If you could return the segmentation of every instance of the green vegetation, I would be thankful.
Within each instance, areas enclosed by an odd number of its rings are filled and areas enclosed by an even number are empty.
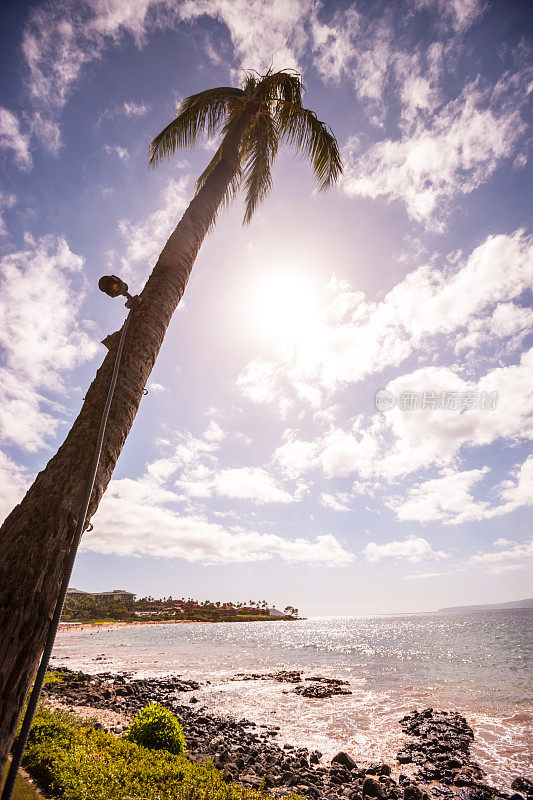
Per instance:
[[[64,676],[60,672],[53,670],[47,669],[44,680],[44,685],[55,683],[64,683]]]
[[[176,716],[163,706],[157,703],[151,703],[137,713],[126,734],[127,739],[150,749],[165,750],[177,755],[183,755],[185,751],[185,741],[181,725]]]
[[[15,781],[15,784],[12,796],[12,800],[40,800],[40,797],[24,777],[18,774]],[[5,767],[4,778],[5,778],[9,769],[9,763]]]
[[[214,602],[207,600],[199,602],[191,598],[176,600],[170,596],[159,599],[145,597],[133,602],[119,602],[88,597],[75,598],[67,596],[61,621],[78,622],[88,622],[94,624],[103,624],[119,621],[129,622],[138,621],[166,621],[185,620],[209,622],[292,620],[298,617],[298,609],[288,605],[284,612],[285,616],[272,616],[269,612],[269,606],[266,600],[235,603],[229,602]]]
[[[131,621],[136,619],[133,610],[133,603],[127,603],[109,602],[87,598],[71,598],[67,596],[62,615],[62,621],[97,622],[108,623],[114,621]]]
[[[116,738],[63,711],[50,711],[40,706],[37,712],[24,757],[24,766],[46,792],[63,800],[176,800],[271,800],[264,792],[244,788],[227,780],[225,775],[208,762],[200,765],[190,761],[184,755],[175,755],[164,750],[150,750],[131,741]],[[291,795],[291,800],[297,800],[296,795]]]

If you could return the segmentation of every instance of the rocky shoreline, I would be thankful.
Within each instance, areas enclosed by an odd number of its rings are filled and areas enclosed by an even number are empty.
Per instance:
[[[414,776],[400,774],[397,782],[391,775],[391,765],[384,763],[372,764],[363,768],[347,753],[339,752],[329,764],[323,763],[321,752],[276,742],[278,726],[266,725],[257,726],[245,719],[237,720],[220,717],[199,706],[194,694],[186,704],[180,695],[200,688],[200,683],[178,677],[136,679],[129,676],[106,673],[91,675],[61,667],[57,669],[63,680],[46,685],[42,691],[48,703],[68,708],[78,713],[95,711],[96,725],[120,735],[138,710],[150,702],[159,702],[177,714],[182,724],[187,744],[187,756],[199,762],[209,759],[230,778],[247,787],[262,787],[275,798],[294,792],[314,800],[363,800],[373,798],[380,800],[429,800],[433,798],[457,798],[464,800],[533,800],[533,781],[518,776],[512,785],[513,793],[485,784],[483,770],[470,758],[470,748],[474,735],[466,720],[454,712],[426,710],[413,712],[399,721],[403,731],[411,738],[397,755],[398,762],[416,769]],[[351,693],[346,683],[335,678],[316,677],[303,679],[300,671],[263,674],[234,675],[234,680],[276,680],[313,702],[313,698]]]

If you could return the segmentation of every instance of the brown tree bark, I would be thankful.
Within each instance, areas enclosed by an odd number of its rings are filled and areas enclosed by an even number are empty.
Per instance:
[[[18,717],[44,645],[57,598],[95,448],[100,420],[113,368],[119,336],[117,332],[106,340],[109,350],[88,391],[80,412],[65,441],[0,528],[0,778],[15,733]],[[256,105],[248,102],[223,144],[221,159],[189,206],[164,248],[140,296],[141,302],[132,314],[106,431],[105,439],[87,519],[94,514],[111,478],[114,468],[137,412],[142,394],[172,316],[184,292],[195,258],[227,189],[239,166],[239,149],[242,136],[256,110]]]

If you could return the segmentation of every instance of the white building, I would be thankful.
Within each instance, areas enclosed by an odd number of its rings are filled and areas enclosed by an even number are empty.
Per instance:
[[[136,595],[125,590],[116,589],[109,592],[85,592],[72,587],[67,590],[67,596],[76,599],[84,599],[82,598],[107,601],[126,602],[134,602]]]

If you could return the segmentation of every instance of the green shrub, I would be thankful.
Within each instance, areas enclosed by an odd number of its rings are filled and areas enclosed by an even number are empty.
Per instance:
[[[267,794],[259,790],[245,789],[231,781],[210,762],[199,764],[190,761],[182,755],[174,755],[163,750],[153,751],[89,726],[74,716],[63,712],[51,712],[41,706],[37,711],[22,764],[48,793],[62,800],[272,800]],[[294,794],[286,800],[303,800]]]
[[[185,751],[185,741],[181,725],[176,716],[160,704],[151,703],[137,713],[125,736],[129,740],[148,748],[158,750],[166,750],[176,755],[182,755]]]

